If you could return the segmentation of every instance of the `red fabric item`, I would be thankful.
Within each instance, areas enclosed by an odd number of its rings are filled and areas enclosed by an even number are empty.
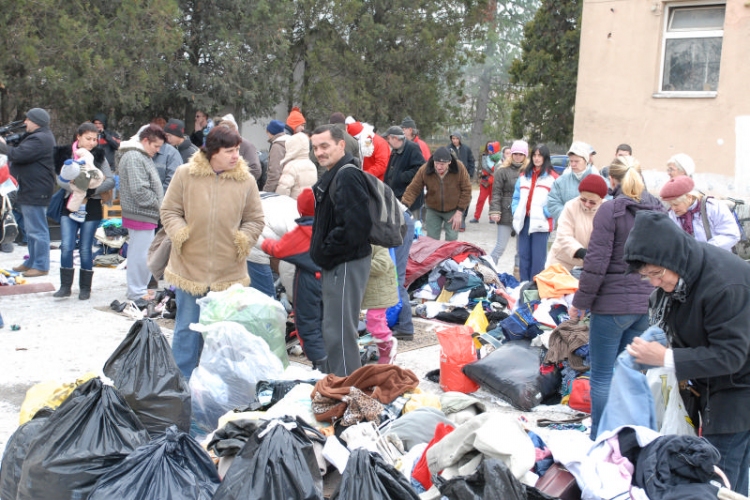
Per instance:
[[[526,205],[525,215],[529,217],[535,185],[538,179],[540,170],[541,169],[533,168],[532,173],[531,185],[530,187]]]
[[[0,167],[0,184],[4,183],[6,181],[10,178],[10,174],[8,165],[7,163],[1,166]]]
[[[426,454],[429,449],[437,443],[444,437],[449,434],[454,430],[454,427],[441,422],[436,425],[434,437],[429,443],[413,470],[412,477],[418,481],[425,489],[429,489],[433,484],[431,478],[431,474],[427,464]]]
[[[432,155],[432,154],[429,147],[426,142],[420,139],[419,136],[415,136],[414,141],[420,148],[421,151],[424,158],[426,162]]]
[[[471,254],[472,256],[472,252],[463,252],[461,253],[453,256],[452,258],[455,262],[460,263],[467,259]]]
[[[590,381],[588,377],[579,377],[573,380],[570,396],[568,402],[569,407],[575,410],[587,413],[591,413]]]
[[[283,235],[281,239],[277,240],[267,238],[262,242],[261,247],[263,251],[270,256],[281,259],[309,251],[312,232],[312,226],[299,226],[291,231]]]
[[[488,186],[480,185],[478,198],[474,215],[474,219],[479,220],[481,216],[484,206],[486,200],[489,199],[491,204],[492,192],[493,187],[492,184],[492,176],[488,179],[490,179]]]
[[[390,156],[390,147],[386,140],[377,134],[373,134],[373,139],[374,153],[369,157],[365,157],[363,161],[363,170],[373,175],[383,182],[384,176],[387,168]]]
[[[424,274],[430,271],[442,261],[448,258],[458,256],[463,253],[471,254],[479,256],[484,255],[485,251],[479,247],[470,243],[459,241],[450,241],[436,240],[422,235],[420,238],[413,242],[408,258],[405,279],[405,286],[408,286]]]
[[[354,137],[359,134],[363,130],[363,126],[361,122],[355,122],[347,125],[347,132],[353,137]]]
[[[298,213],[302,216],[314,216],[315,200],[314,195],[311,188],[307,187],[300,192],[297,198],[297,203]]]

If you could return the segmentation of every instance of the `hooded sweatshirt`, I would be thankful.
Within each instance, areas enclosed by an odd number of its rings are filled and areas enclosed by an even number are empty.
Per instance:
[[[700,394],[704,434],[734,433],[750,430],[750,412],[737,410],[750,406],[750,288],[750,266],[734,254],[703,242],[699,242],[673,223],[666,214],[646,211],[637,214],[633,228],[624,247],[624,260],[638,261],[666,268],[676,273],[685,282],[686,290],[684,301],[674,297],[662,327],[667,333],[673,351],[677,380],[694,380]],[[658,287],[651,298],[652,308],[669,294]]]

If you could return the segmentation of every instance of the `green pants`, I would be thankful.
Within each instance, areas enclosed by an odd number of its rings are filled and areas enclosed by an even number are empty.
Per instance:
[[[455,241],[458,237],[458,232],[453,229],[450,220],[456,212],[456,210],[445,212],[440,212],[430,208],[426,208],[425,220],[424,225],[424,229],[429,237],[440,240],[441,230],[445,230],[445,241]]]

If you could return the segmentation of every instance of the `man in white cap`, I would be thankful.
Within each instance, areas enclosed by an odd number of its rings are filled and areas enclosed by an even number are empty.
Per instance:
[[[547,205],[547,210],[556,222],[563,210],[565,203],[579,196],[578,186],[585,177],[592,173],[598,174],[598,170],[594,166],[589,164],[592,147],[585,142],[575,141],[572,144],[568,152],[569,162],[569,167],[554,183],[548,196]]]
[[[53,154],[56,141],[49,128],[50,116],[43,108],[33,108],[27,112],[25,122],[26,132],[17,146],[9,146],[0,136],[0,154],[6,154],[10,163],[10,173],[17,179],[19,186],[16,201],[17,207],[23,217],[24,228],[27,236],[29,257],[20,265],[12,268],[17,272],[22,272],[26,278],[48,275],[50,260],[50,238],[46,212],[53,192],[56,177],[53,158]]]

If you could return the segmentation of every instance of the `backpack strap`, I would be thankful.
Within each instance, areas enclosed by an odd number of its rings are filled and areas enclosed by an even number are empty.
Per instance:
[[[342,166],[336,173],[330,183],[328,189],[329,196],[332,202],[334,199],[334,195],[336,188],[336,181],[338,176],[340,172],[346,168],[351,167],[360,170],[356,165],[350,163]]]
[[[706,241],[711,241],[712,235],[708,219],[706,207],[708,196],[702,196],[700,203],[700,212],[703,225],[706,236]]]

